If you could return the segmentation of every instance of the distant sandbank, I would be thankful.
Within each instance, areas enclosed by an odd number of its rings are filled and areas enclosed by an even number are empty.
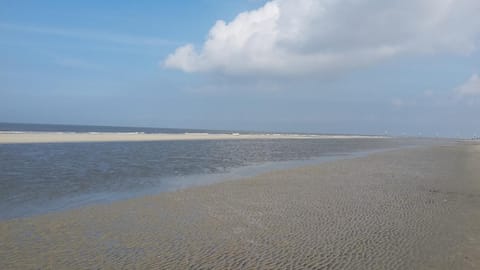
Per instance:
[[[38,143],[53,143],[88,142],[124,142],[135,141],[172,141],[195,140],[227,140],[250,139],[345,139],[368,138],[386,138],[379,136],[333,135],[313,135],[291,134],[238,134],[240,133],[224,134],[192,133],[176,134],[157,133],[155,134],[137,133],[97,133],[93,132],[89,133],[47,132],[0,132],[0,144]]]

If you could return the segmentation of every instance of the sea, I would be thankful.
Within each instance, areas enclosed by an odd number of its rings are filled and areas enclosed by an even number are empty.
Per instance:
[[[0,219],[4,220],[61,211],[93,204],[109,202],[219,182],[236,180],[277,169],[286,169],[344,158],[351,158],[385,150],[425,145],[436,143],[436,139],[414,138],[353,138],[349,139],[286,139],[186,141],[126,142],[79,143],[0,144]],[[230,133],[238,131],[122,127],[62,125],[25,124],[0,123],[0,132],[13,133],[38,132],[79,133],[91,132],[140,133]]]

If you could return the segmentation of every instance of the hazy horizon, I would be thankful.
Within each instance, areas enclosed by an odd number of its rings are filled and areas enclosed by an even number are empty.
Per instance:
[[[284,130],[248,130],[234,129],[230,130],[214,129],[194,129],[187,127],[171,127],[149,126],[136,126],[102,125],[80,124],[53,123],[31,123],[9,122],[0,122],[0,132],[5,129],[2,125],[21,125],[27,128],[32,125],[39,126],[47,126],[70,127],[68,126],[77,127],[93,127],[116,128],[125,128],[138,129],[169,130],[176,130],[183,131],[181,130],[204,131],[227,132],[235,132],[258,133],[287,133],[310,134],[337,135],[376,135],[381,136],[387,134],[365,134],[343,133],[325,133],[303,132],[299,132]],[[8,131],[28,131],[26,130],[14,130],[12,129]],[[30,131],[37,131],[35,130],[27,130]],[[112,131],[104,131],[107,132],[114,132]],[[423,135],[418,137],[424,137]]]

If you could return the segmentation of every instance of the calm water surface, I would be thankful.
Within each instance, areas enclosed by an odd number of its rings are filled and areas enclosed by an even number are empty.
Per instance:
[[[197,185],[206,184],[217,178],[233,177],[229,174],[243,168],[267,167],[283,166],[288,161],[300,161],[343,156],[361,152],[415,145],[429,143],[424,140],[402,139],[313,139],[309,140],[244,140],[208,141],[137,142],[34,144],[22,144],[0,145],[0,220],[43,213],[92,203],[103,202]]]

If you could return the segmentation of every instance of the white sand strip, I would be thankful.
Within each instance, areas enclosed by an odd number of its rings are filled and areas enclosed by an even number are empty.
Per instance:
[[[250,139],[345,139],[368,138],[384,138],[379,136],[358,136],[336,135],[307,135],[285,134],[218,134],[196,133],[174,134],[154,134],[132,133],[66,133],[44,132],[28,132],[24,133],[0,132],[0,144],[33,143],[56,143],[79,142],[93,142],[150,141],[169,141],[192,140],[227,140]]]

